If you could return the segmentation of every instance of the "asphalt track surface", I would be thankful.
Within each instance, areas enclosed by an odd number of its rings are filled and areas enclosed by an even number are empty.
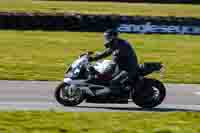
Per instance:
[[[167,91],[167,95],[165,101],[159,106],[153,109],[149,110],[145,110],[140,108],[130,101],[129,104],[95,104],[83,103],[76,107],[64,107],[60,105],[55,101],[54,96],[54,89],[60,82],[36,81],[12,81],[2,80],[0,83],[0,111],[27,110],[46,110],[55,111],[78,112],[97,112],[128,111],[132,112],[139,111],[165,112],[182,111],[195,111],[200,112],[200,85],[178,84],[165,84]]]

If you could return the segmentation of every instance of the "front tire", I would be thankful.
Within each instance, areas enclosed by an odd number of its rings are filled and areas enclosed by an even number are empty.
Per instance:
[[[157,106],[161,104],[163,101],[166,95],[166,89],[164,85],[160,81],[153,79],[149,79],[145,78],[142,82],[141,84],[136,87],[135,92],[131,93],[132,95],[132,99],[135,104],[143,108],[152,108]]]
[[[82,89],[78,89],[81,91],[80,92],[78,99],[71,100],[63,97],[63,89],[66,87],[70,88],[68,87],[71,86],[63,82],[61,82],[55,89],[54,95],[56,100],[57,100],[57,102],[64,106],[75,106],[81,103],[81,101],[82,103],[84,99],[83,92],[80,90]]]

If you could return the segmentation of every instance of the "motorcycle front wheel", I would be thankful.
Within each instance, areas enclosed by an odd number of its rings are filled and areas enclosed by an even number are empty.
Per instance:
[[[132,94],[132,99],[135,104],[143,108],[153,108],[161,104],[163,101],[166,95],[166,89],[164,85],[160,81],[153,79],[149,79],[145,78],[142,83],[139,87],[135,89],[135,90]]]
[[[83,103],[84,97],[82,90],[79,88],[74,88],[67,84],[63,82],[61,82],[55,89],[54,95],[56,100],[57,100],[57,102],[64,106],[75,106],[81,103],[82,101]]]

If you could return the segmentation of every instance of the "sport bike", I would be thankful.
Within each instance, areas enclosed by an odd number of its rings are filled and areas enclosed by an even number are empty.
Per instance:
[[[161,63],[149,62],[142,64],[138,65],[138,70],[136,75],[132,80],[127,77],[123,77],[119,84],[121,84],[117,88],[110,85],[110,82],[115,74],[119,72],[117,66],[112,61],[108,60],[103,60],[91,63],[88,58],[94,53],[92,52],[87,52],[78,57],[67,69],[64,79],[55,89],[54,94],[57,102],[65,106],[76,106],[84,101],[88,103],[102,103],[107,104],[105,103],[127,104],[131,100],[137,105],[143,108],[152,108],[157,106],[162,103],[166,95],[166,90],[164,84],[158,80],[145,77],[154,72],[159,72],[163,69],[163,65]]]

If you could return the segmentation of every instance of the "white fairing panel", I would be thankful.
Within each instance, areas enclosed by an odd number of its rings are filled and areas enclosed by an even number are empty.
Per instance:
[[[104,61],[100,61],[96,62],[94,66],[95,70],[99,72],[100,73],[102,73],[112,64],[114,63],[110,60],[102,60]]]
[[[70,78],[64,78],[64,83],[69,84],[71,84],[72,79]]]

